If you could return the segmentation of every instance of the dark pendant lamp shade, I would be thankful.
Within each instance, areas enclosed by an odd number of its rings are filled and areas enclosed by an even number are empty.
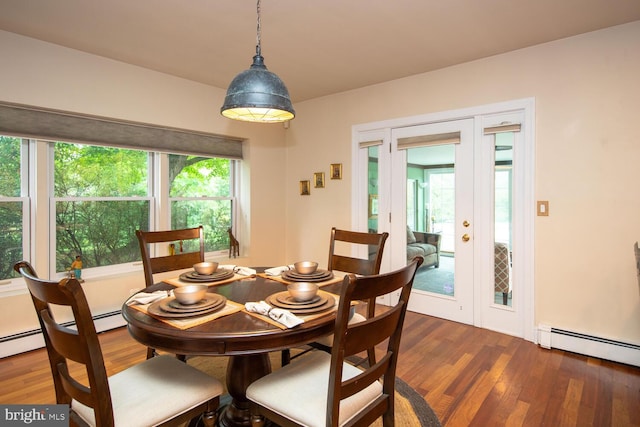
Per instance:
[[[228,118],[236,120],[267,123],[288,121],[294,118],[295,114],[286,86],[277,75],[267,70],[264,64],[264,58],[258,53],[253,58],[253,63],[249,69],[243,71],[234,78],[228,88],[224,103],[221,109],[221,114]]]
[[[260,0],[257,0],[257,37],[256,54],[253,58],[253,62],[250,68],[242,72],[235,77],[228,88],[224,103],[221,109],[221,114],[230,119],[253,122],[268,123],[284,122],[293,119],[295,114],[287,89],[281,79],[275,74],[267,70],[261,52]]]

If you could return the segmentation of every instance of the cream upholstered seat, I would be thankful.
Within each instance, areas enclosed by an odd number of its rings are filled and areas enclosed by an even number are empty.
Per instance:
[[[250,404],[252,426],[263,426],[265,417],[281,426],[304,426],[315,427],[353,425],[369,425],[382,416],[384,427],[392,427],[394,423],[395,374],[404,318],[416,270],[423,261],[422,257],[417,257],[405,268],[386,274],[357,277],[353,275],[346,276],[342,286],[331,355],[324,352],[313,352],[293,361],[288,365],[253,382],[245,391]],[[354,301],[374,298],[400,290],[399,302],[393,307],[377,312],[365,322],[349,323],[350,305]],[[382,343],[386,346],[386,351],[376,364],[362,369],[347,363],[347,358]]]
[[[70,425],[109,426],[140,426],[175,425],[188,422],[194,418],[202,416],[202,420],[205,425],[213,426],[223,387],[219,381],[171,356],[165,355],[152,358],[107,378],[105,365],[94,323],[81,284],[74,278],[64,278],[59,282],[39,279],[29,263],[23,261],[15,264],[14,269],[23,276],[27,284],[44,336],[53,379],[57,403],[70,405]],[[58,322],[54,316],[52,306],[65,306],[72,312],[76,330]],[[76,377],[77,368],[70,371],[68,363],[85,365],[80,374],[87,376],[87,381]]]

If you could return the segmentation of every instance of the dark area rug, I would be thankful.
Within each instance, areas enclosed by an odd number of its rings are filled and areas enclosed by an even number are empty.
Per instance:
[[[441,425],[435,413],[422,396],[400,379],[397,377],[395,386],[396,390],[395,409],[395,425],[399,427],[421,426],[432,427],[440,427]],[[224,383],[228,357],[190,357],[187,363],[220,380]],[[270,357],[273,371],[280,367],[280,353],[271,353]],[[383,426],[381,420],[377,420],[373,425],[375,427]],[[222,397],[221,402],[223,405],[229,401],[228,397]]]

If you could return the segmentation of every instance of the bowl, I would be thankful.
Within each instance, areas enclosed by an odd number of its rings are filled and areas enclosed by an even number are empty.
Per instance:
[[[206,275],[210,275],[217,271],[218,266],[218,262],[201,262],[193,265],[194,270],[199,274]]]
[[[199,284],[189,285],[176,288],[173,292],[175,297],[181,304],[188,305],[194,304],[202,300],[205,296],[208,288],[207,285]]]
[[[289,293],[294,300],[299,302],[303,302],[308,301],[314,298],[318,292],[319,287],[316,283],[302,282],[291,283],[287,288]]]
[[[297,273],[302,274],[310,274],[314,273],[317,269],[318,268],[318,264],[317,262],[305,261],[302,261],[294,263],[294,268]]]

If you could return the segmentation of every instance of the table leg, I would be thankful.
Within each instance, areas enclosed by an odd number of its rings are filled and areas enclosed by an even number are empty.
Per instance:
[[[267,353],[258,354],[230,356],[227,368],[226,381],[228,392],[232,399],[231,403],[223,409],[218,421],[219,426],[228,427],[250,427],[251,423],[251,416],[249,412],[249,402],[246,396],[246,388],[254,381],[266,375],[271,372],[271,364]]]

